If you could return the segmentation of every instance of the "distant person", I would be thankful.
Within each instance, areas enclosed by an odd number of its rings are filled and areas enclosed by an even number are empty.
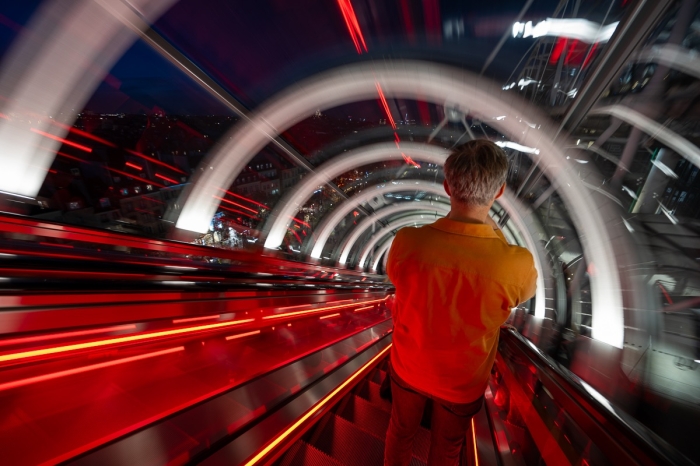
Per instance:
[[[473,417],[481,408],[488,378],[495,358],[500,327],[511,313],[511,309],[534,296],[537,276],[532,255],[526,249],[508,244],[502,233],[488,215],[492,203],[504,193],[508,164],[506,154],[495,144],[487,140],[473,140],[463,145],[448,158],[444,167],[445,178],[444,187],[451,200],[451,210],[447,217],[421,228],[403,228],[397,234],[389,252],[387,272],[396,289],[396,299],[393,310],[394,328],[391,356],[392,372],[391,391],[393,400],[391,418],[386,440],[385,465],[408,465],[411,459],[413,440],[419,426],[426,401],[432,398],[431,441],[428,466],[458,464],[460,449]]]

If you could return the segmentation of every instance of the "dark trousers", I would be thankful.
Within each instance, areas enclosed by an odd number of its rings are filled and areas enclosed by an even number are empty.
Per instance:
[[[483,403],[483,397],[473,402],[465,404],[458,404],[452,403],[422,394],[414,390],[394,374],[391,381],[392,399],[392,410],[390,423],[386,439],[384,466],[408,466],[411,460],[414,437],[418,431],[425,406],[428,399],[433,398],[433,411],[431,421],[431,443],[428,461],[428,466],[458,465],[461,447],[470,426],[471,418],[480,410]]]

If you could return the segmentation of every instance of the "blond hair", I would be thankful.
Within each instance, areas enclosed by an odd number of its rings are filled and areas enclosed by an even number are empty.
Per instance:
[[[505,183],[508,170],[508,161],[505,152],[491,141],[484,139],[478,139],[467,142],[456,149],[447,159],[444,166],[445,177],[450,190],[451,197],[460,202],[471,205],[490,205],[501,186]]]

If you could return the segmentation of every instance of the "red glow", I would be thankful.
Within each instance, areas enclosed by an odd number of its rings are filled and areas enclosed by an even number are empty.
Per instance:
[[[598,42],[594,42],[596,43],[593,43],[589,52],[584,60],[583,65],[582,63],[582,68],[585,68],[589,63],[593,57],[596,50],[598,46]]]
[[[360,304],[371,304],[379,302],[383,302],[384,298],[374,300],[366,301],[359,303],[355,303],[319,308],[280,314],[269,315],[263,317],[264,320],[281,318],[291,316],[303,315],[338,309],[351,307]]]
[[[129,153],[136,156],[144,159],[151,162],[162,166],[179,173],[184,175],[188,175],[185,172],[175,167],[161,161],[152,157],[146,155],[129,149],[124,149]]]
[[[183,351],[185,347],[182,346],[173,348],[115,360],[52,373],[28,378],[0,384],[0,391],[27,385],[77,374],[122,364],[173,353]]]
[[[366,53],[368,50],[356,16],[350,0],[337,0],[345,22],[358,54],[362,54],[363,49]]]
[[[669,294],[663,285],[659,282],[657,282],[657,284],[661,290],[666,300],[669,304],[673,304],[673,300],[671,298]]]
[[[86,162],[86,161],[76,157],[70,155],[60,151],[58,151],[57,154],[63,157],[76,161],[81,163]]]
[[[395,137],[395,142],[397,149],[400,149],[400,139],[398,133],[394,133]]]
[[[135,329],[137,325],[131,324],[126,325],[122,325],[102,328],[68,332],[49,334],[28,337],[24,337],[0,340],[0,346],[19,344],[40,341],[86,335],[101,333],[113,332],[117,331]]]
[[[237,325],[251,322],[256,319],[242,319],[242,320],[203,325],[192,327],[188,327],[170,330],[139,334],[113,338],[83,343],[74,344],[45,348],[41,349],[0,355],[0,362],[11,361],[52,354],[62,353],[76,350],[100,347],[129,342],[149,340],[168,336],[179,335]]]
[[[566,48],[568,42],[566,38],[559,38],[556,43],[550,55],[550,59],[549,60],[550,64],[556,64],[559,59]]]
[[[416,162],[409,156],[403,153],[401,153],[401,154],[403,158],[406,163],[411,165],[417,168],[420,168],[420,164],[419,164]]]
[[[256,214],[258,213],[257,211],[251,208],[247,207],[243,205],[227,199],[218,196],[214,196],[215,198],[227,203]]]
[[[396,125],[394,120],[389,109],[388,105],[383,92],[379,83],[380,82],[375,82],[376,87],[379,95],[382,106],[388,118],[391,125],[394,130],[396,129]]]
[[[577,56],[578,54],[576,49],[579,42],[579,41],[574,39],[572,42],[567,54],[565,58],[565,62],[566,64],[570,64],[575,53]]]
[[[156,177],[164,180],[169,182],[173,184],[179,184],[179,182],[170,178],[165,176],[158,173],[154,173]]]
[[[183,323],[196,321],[209,320],[218,319],[222,316],[218,315],[212,315],[214,316],[193,317],[192,318],[176,319],[172,320],[173,324]]]
[[[141,181],[148,184],[152,184],[160,188],[164,188],[165,186],[159,183],[142,178],[130,173],[129,173],[109,167],[107,167],[108,170],[125,176],[128,177]]]
[[[133,168],[137,170],[142,171],[143,169],[141,166],[134,164],[130,162],[126,162],[125,165],[129,167]]]
[[[256,330],[254,331],[248,332],[229,336],[225,337],[227,341],[253,335],[260,334],[261,332],[260,330]]]
[[[43,136],[60,142],[64,144],[84,151],[90,153],[92,152],[92,148],[78,144],[74,142],[68,140],[34,128],[29,129],[35,133]]]
[[[295,217],[289,217],[291,218],[296,222],[307,227],[307,228],[311,228],[309,224]]]
[[[340,316],[340,313],[335,313],[328,315],[319,317],[319,320],[327,319],[336,317]]]

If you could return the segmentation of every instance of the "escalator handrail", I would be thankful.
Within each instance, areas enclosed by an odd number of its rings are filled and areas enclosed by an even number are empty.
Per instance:
[[[564,393],[564,397],[554,396],[555,401],[563,407],[576,424],[592,426],[597,432],[586,432],[587,435],[598,434],[598,439],[602,435],[612,439],[618,448],[633,448],[636,454],[644,456],[643,464],[691,465],[695,464],[675,448],[637,420],[611,403],[601,394],[576,375],[549,357],[532,342],[510,327],[501,327],[501,341],[516,349],[530,361],[543,375],[562,388],[558,393]],[[591,416],[596,422],[591,423]]]

